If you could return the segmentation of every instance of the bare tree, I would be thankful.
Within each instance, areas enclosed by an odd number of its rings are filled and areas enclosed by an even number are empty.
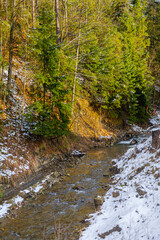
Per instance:
[[[12,0],[12,7],[11,22],[10,34],[9,43],[9,62],[8,75],[7,88],[7,92],[9,95],[11,83],[12,74],[13,60],[13,53],[14,41],[14,37],[15,21],[15,10],[16,0]]]
[[[60,32],[60,27],[59,12],[59,0],[55,0],[55,8],[56,22],[56,28],[57,38],[57,42],[59,45],[61,41]]]
[[[34,29],[35,25],[35,0],[32,0],[32,26]]]
[[[74,106],[75,96],[76,88],[77,74],[78,67],[79,57],[80,42],[81,32],[81,25],[80,23],[79,34],[77,45],[76,56],[75,71],[73,86],[72,95],[72,115],[73,117],[74,110]]]

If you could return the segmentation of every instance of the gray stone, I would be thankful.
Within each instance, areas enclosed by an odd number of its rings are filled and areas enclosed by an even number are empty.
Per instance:
[[[158,130],[153,130],[152,133],[152,147],[156,149],[159,149],[160,147],[160,129],[156,129]]]

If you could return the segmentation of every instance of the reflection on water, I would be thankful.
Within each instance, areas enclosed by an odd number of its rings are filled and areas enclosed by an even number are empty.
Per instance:
[[[4,240],[31,240],[52,239],[65,240],[78,239],[78,234],[80,229],[84,228],[84,220],[89,217],[87,216],[95,211],[93,200],[96,195],[104,195],[108,186],[107,182],[107,178],[103,176],[104,172],[107,172],[110,165],[111,160],[121,155],[126,151],[127,147],[126,145],[116,145],[110,148],[95,149],[88,152],[86,157],[82,161],[81,163],[67,170],[69,176],[65,176],[63,182],[57,183],[51,188],[45,191],[45,194],[41,195],[40,194],[36,200],[31,199],[25,206],[20,209],[17,215],[14,219],[6,219],[2,225],[4,231],[0,230],[0,237]]]

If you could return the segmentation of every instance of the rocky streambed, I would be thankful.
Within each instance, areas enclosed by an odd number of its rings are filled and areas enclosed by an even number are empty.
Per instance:
[[[9,215],[1,221],[0,232],[1,239],[13,240],[16,239],[59,239],[78,239],[81,232],[87,225],[87,219],[91,213],[95,212],[95,200],[97,196],[103,196],[110,187],[111,182],[114,171],[111,167],[111,163],[112,159],[117,158],[125,152],[128,147],[127,145],[115,145],[111,147],[99,149],[95,149],[88,152],[86,156],[82,157],[77,165],[71,165],[63,174],[59,175],[59,172],[53,172],[40,182],[20,192],[15,205],[12,205],[11,214]],[[15,211],[19,200],[19,205],[24,205],[24,206]]]

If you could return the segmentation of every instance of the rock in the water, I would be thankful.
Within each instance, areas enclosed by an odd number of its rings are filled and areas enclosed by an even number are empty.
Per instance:
[[[86,155],[86,153],[76,150],[74,150],[71,155],[74,157],[81,157],[85,155]]]
[[[104,177],[109,178],[110,176],[110,172],[104,172],[103,175]]]
[[[77,184],[71,188],[74,190],[82,190],[83,188],[81,185]]]
[[[114,167],[110,167],[109,170],[111,174],[116,174],[120,173],[120,168],[119,170],[117,166],[112,166]]]
[[[156,129],[158,130],[153,130],[152,133],[152,147],[156,149],[160,148],[160,129]]]

